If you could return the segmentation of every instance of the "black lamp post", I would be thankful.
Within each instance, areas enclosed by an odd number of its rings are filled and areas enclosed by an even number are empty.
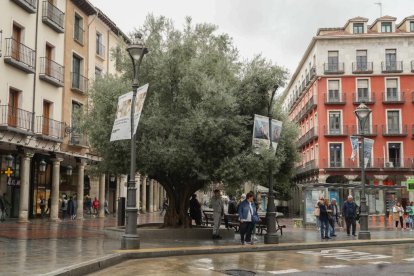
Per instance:
[[[134,134],[134,119],[136,94],[139,86],[138,77],[139,69],[144,55],[149,52],[142,40],[142,35],[138,34],[134,43],[126,48],[131,58],[133,65],[133,70],[134,74],[132,87],[133,91],[133,95],[131,107],[130,122],[131,120],[131,138],[130,149],[131,153],[130,170],[127,192],[126,221],[125,233],[122,237],[121,245],[122,249],[138,249],[140,246],[140,239],[137,230],[137,213],[138,209],[136,207],[136,184],[135,180],[136,162],[136,134]]]
[[[279,243],[279,238],[277,234],[276,227],[276,208],[274,203],[273,182],[273,168],[271,162],[269,164],[269,171],[268,182],[269,188],[267,208],[266,214],[267,230],[266,234],[264,238],[264,244],[274,244]],[[269,148],[271,152],[273,150],[272,139],[272,111],[274,96],[278,88],[277,84],[270,93],[270,97],[268,106],[269,128],[269,135],[270,143]]]
[[[365,240],[370,239],[370,233],[368,230],[368,217],[366,200],[365,185],[366,180],[365,177],[365,173],[364,150],[364,138],[366,122],[368,121],[371,110],[363,103],[361,103],[354,112],[358,119],[360,129],[360,133],[359,135],[361,139],[361,149],[359,153],[360,164],[361,170],[361,180],[362,190],[361,201],[360,224],[360,231],[358,235],[358,239],[362,239]]]
[[[13,165],[14,157],[10,154],[5,157],[7,167],[9,168],[13,167]]]
[[[42,173],[44,173],[46,170],[47,163],[42,159],[39,164],[39,171]]]
[[[70,165],[69,164],[66,168],[66,174],[67,176],[71,176],[72,175],[73,167]]]

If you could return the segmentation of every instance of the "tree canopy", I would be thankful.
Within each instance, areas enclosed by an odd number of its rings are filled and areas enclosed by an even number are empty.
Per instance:
[[[278,149],[276,155],[264,150],[261,159],[252,153],[251,144],[253,117],[255,113],[266,115],[265,111],[268,98],[268,91],[277,85],[283,86],[287,76],[286,70],[259,56],[250,61],[241,62],[236,48],[228,34],[218,34],[217,27],[210,24],[193,24],[188,17],[183,30],[176,29],[170,20],[163,17],[155,17],[150,15],[140,30],[144,35],[149,52],[144,58],[140,71],[140,84],[149,83],[149,90],[138,128],[137,147],[137,165],[139,172],[159,182],[166,189],[170,207],[165,218],[165,226],[188,226],[187,210],[189,197],[196,191],[211,183],[220,183],[235,187],[249,180],[266,185],[264,170],[270,165],[274,166],[277,185],[284,194],[288,195],[289,181],[297,154],[294,143],[296,132],[294,125],[287,120],[276,103],[274,118],[283,120],[284,124]],[[123,70],[124,74],[120,77],[109,76],[96,80],[90,96],[93,104],[84,124],[90,138],[91,146],[104,158],[98,168],[104,172],[127,173],[129,162],[129,141],[108,142],[110,135],[117,105],[117,97],[129,91],[132,75],[132,67],[128,57],[123,51],[116,51],[117,67]]]

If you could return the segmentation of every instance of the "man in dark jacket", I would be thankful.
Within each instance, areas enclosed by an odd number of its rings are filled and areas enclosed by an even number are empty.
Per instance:
[[[230,199],[228,207],[228,214],[237,214],[237,203],[234,196],[231,196]]]
[[[197,199],[197,195],[195,194],[194,193],[191,197],[190,204],[190,215],[191,219],[195,220],[196,225],[199,226],[201,225],[202,219],[201,210],[201,206],[198,200]]]
[[[343,208],[343,216],[345,217],[346,225],[347,235],[350,236],[350,229],[352,225],[352,235],[356,237],[356,222],[357,210],[357,206],[353,201],[353,196],[349,195],[346,202],[344,203]]]

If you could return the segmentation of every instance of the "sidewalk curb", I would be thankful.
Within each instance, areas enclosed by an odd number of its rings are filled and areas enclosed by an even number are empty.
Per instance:
[[[272,245],[243,245],[210,246],[194,247],[160,248],[129,250],[115,250],[114,254],[79,264],[63,268],[45,275],[58,275],[71,276],[84,275],[90,273],[96,272],[131,259],[142,259],[192,255],[211,254],[241,253],[250,252],[278,251],[297,250],[304,250],[308,249],[340,247],[361,246],[390,245],[414,243],[414,238],[406,238],[402,239],[384,239],[368,240],[334,241],[306,243],[291,243]]]

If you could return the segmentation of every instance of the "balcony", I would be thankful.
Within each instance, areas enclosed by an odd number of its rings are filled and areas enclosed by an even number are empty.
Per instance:
[[[382,158],[376,158],[374,161],[374,166],[375,168],[379,168],[385,170],[409,170],[413,168],[413,158],[390,158],[386,159]]]
[[[20,43],[12,38],[6,38],[6,51],[4,59],[5,62],[27,73],[35,73],[35,64],[36,52],[32,49],[21,43]]]
[[[11,0],[25,10],[30,13],[36,13],[37,7],[37,0]]]
[[[378,135],[378,126],[376,125],[371,125],[369,129],[365,129],[364,132],[364,136],[369,137],[369,136],[373,136],[373,137]],[[361,129],[355,125],[353,125],[352,128],[352,135],[361,135]]]
[[[382,93],[383,99],[383,104],[404,104],[405,102],[405,92],[397,92],[396,95],[386,95],[388,94],[384,92]]]
[[[352,70],[353,74],[372,74],[373,72],[373,62],[353,62],[352,65]]]
[[[64,13],[51,3],[48,1],[43,1],[43,6],[42,21],[47,25],[57,32],[60,33],[64,33]]]
[[[385,73],[399,73],[403,72],[403,62],[401,61],[394,61],[392,62],[382,62],[381,64],[382,72]]]
[[[400,128],[399,126],[395,126],[391,128],[386,126],[387,125],[382,125],[382,135],[386,137],[403,137],[407,136],[407,125],[404,125]]]
[[[303,174],[310,171],[316,170],[318,169],[317,162],[314,160],[312,160],[307,162],[303,165],[296,167],[296,174]]]
[[[312,141],[318,138],[318,131],[317,127],[313,127],[303,135],[298,141],[298,148],[300,148],[306,145]]]
[[[71,89],[81,93],[86,93],[88,88],[88,79],[80,74],[75,72],[71,72]]]
[[[96,53],[100,58],[104,58],[105,54],[105,47],[102,43],[98,42],[100,43],[97,42],[96,47]]]
[[[63,142],[63,140],[65,125],[63,122],[58,121],[48,118],[41,116],[37,116],[36,119],[36,134],[42,137],[43,139],[50,140],[58,142]]]
[[[5,130],[11,130],[17,132],[26,134],[33,131],[32,130],[33,113],[19,108],[15,108],[11,106],[7,105],[0,105],[0,129]]]
[[[331,74],[344,74],[344,63],[324,63],[324,74],[328,75]]]
[[[64,85],[64,67],[61,65],[45,57],[41,57],[43,58],[40,58],[40,65],[41,65],[40,69],[39,78],[49,83],[58,87],[63,87]]]
[[[71,133],[69,141],[69,144],[73,146],[88,147],[88,145],[87,136],[79,131],[76,131],[76,130]]]
[[[368,94],[368,97],[360,96],[359,97],[357,93],[353,93],[353,103],[354,105],[358,105],[362,103],[363,103],[367,105],[374,104],[375,102],[375,96],[373,92],[371,92],[369,96]]]
[[[328,126],[324,126],[324,135],[327,137],[344,137],[348,135],[348,126],[344,125],[341,125],[340,128],[336,129],[330,128]]]
[[[305,105],[303,109],[298,113],[297,118],[295,118],[295,121],[302,121],[317,105],[317,103],[313,96],[309,99],[309,100]]]
[[[316,77],[316,67],[315,66],[311,68],[309,74],[310,72],[310,80],[313,80],[314,77]]]
[[[329,93],[325,93],[325,104],[328,105],[344,105],[346,104],[346,100],[345,95],[344,93],[339,93],[339,95],[333,95]]]
[[[75,24],[74,33],[74,40],[80,44],[83,45],[84,43],[84,35],[85,31],[80,26],[76,26]]]

